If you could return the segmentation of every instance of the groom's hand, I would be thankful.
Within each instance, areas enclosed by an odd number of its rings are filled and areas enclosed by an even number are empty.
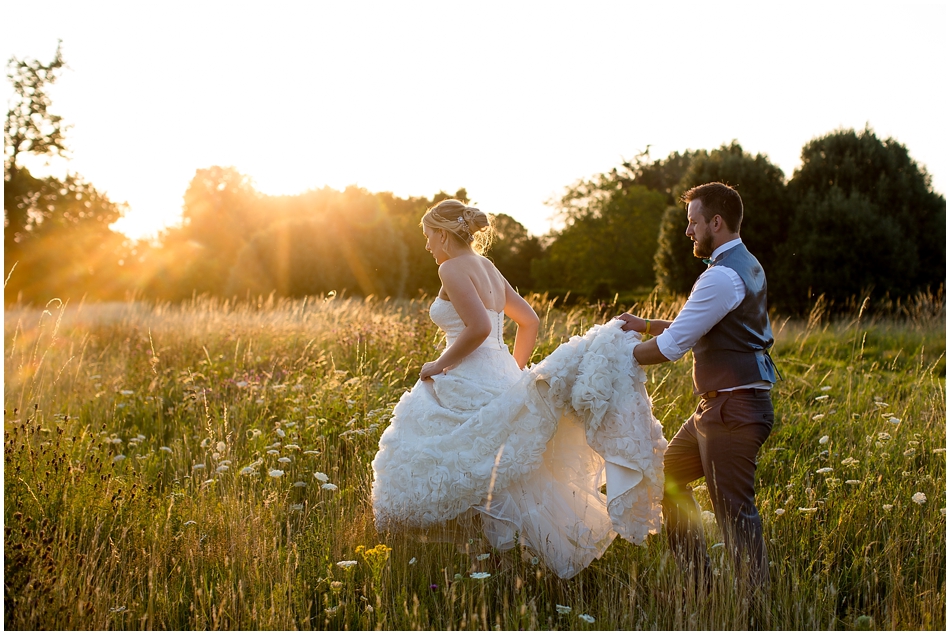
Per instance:
[[[642,332],[646,323],[642,318],[625,313],[624,313],[614,318],[620,320],[624,323],[621,328],[624,332],[631,331]]]

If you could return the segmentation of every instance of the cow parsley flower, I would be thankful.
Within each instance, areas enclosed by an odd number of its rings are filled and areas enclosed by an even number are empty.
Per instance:
[[[334,491],[338,490],[338,488],[335,484],[329,483],[325,483],[320,487],[325,490]]]
[[[571,612],[573,607],[557,604],[556,603],[555,609],[556,607],[556,611],[560,614],[567,614]]]
[[[273,469],[268,472],[268,474],[272,477],[277,478],[283,476],[284,474],[285,473],[281,470]]]
[[[491,574],[487,572],[475,572],[470,574],[471,579],[486,579],[492,576],[491,575]]]
[[[925,494],[921,492],[917,492],[912,496],[911,500],[919,505],[923,504],[928,500]]]
[[[816,469],[816,474],[822,474],[829,473],[833,471],[833,468],[829,467],[824,467],[817,470]]]
[[[586,622],[591,624],[595,622],[595,618],[587,614],[580,614],[578,617],[582,620]]]

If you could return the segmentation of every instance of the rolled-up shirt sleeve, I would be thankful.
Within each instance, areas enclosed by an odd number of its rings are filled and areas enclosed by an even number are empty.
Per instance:
[[[727,314],[738,307],[745,295],[745,286],[735,271],[723,266],[709,268],[699,276],[683,308],[667,329],[662,332],[656,339],[659,351],[671,361],[678,360]]]

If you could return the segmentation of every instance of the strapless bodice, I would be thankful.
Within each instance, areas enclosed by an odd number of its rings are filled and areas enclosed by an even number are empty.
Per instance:
[[[465,327],[464,323],[451,302],[437,297],[430,307],[429,315],[433,322],[445,333],[446,341],[446,346],[451,346]],[[486,308],[492,327],[491,333],[479,347],[497,350],[508,350],[503,340],[504,320],[504,313],[491,310]]]

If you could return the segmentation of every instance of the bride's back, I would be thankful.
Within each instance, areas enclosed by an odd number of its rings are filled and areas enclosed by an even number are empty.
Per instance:
[[[463,266],[467,274],[471,280],[482,303],[488,309],[500,313],[504,311],[506,299],[505,288],[506,284],[505,279],[492,262],[483,256],[474,254],[454,258],[455,266]],[[444,288],[440,294],[445,299],[452,300],[444,294]]]

